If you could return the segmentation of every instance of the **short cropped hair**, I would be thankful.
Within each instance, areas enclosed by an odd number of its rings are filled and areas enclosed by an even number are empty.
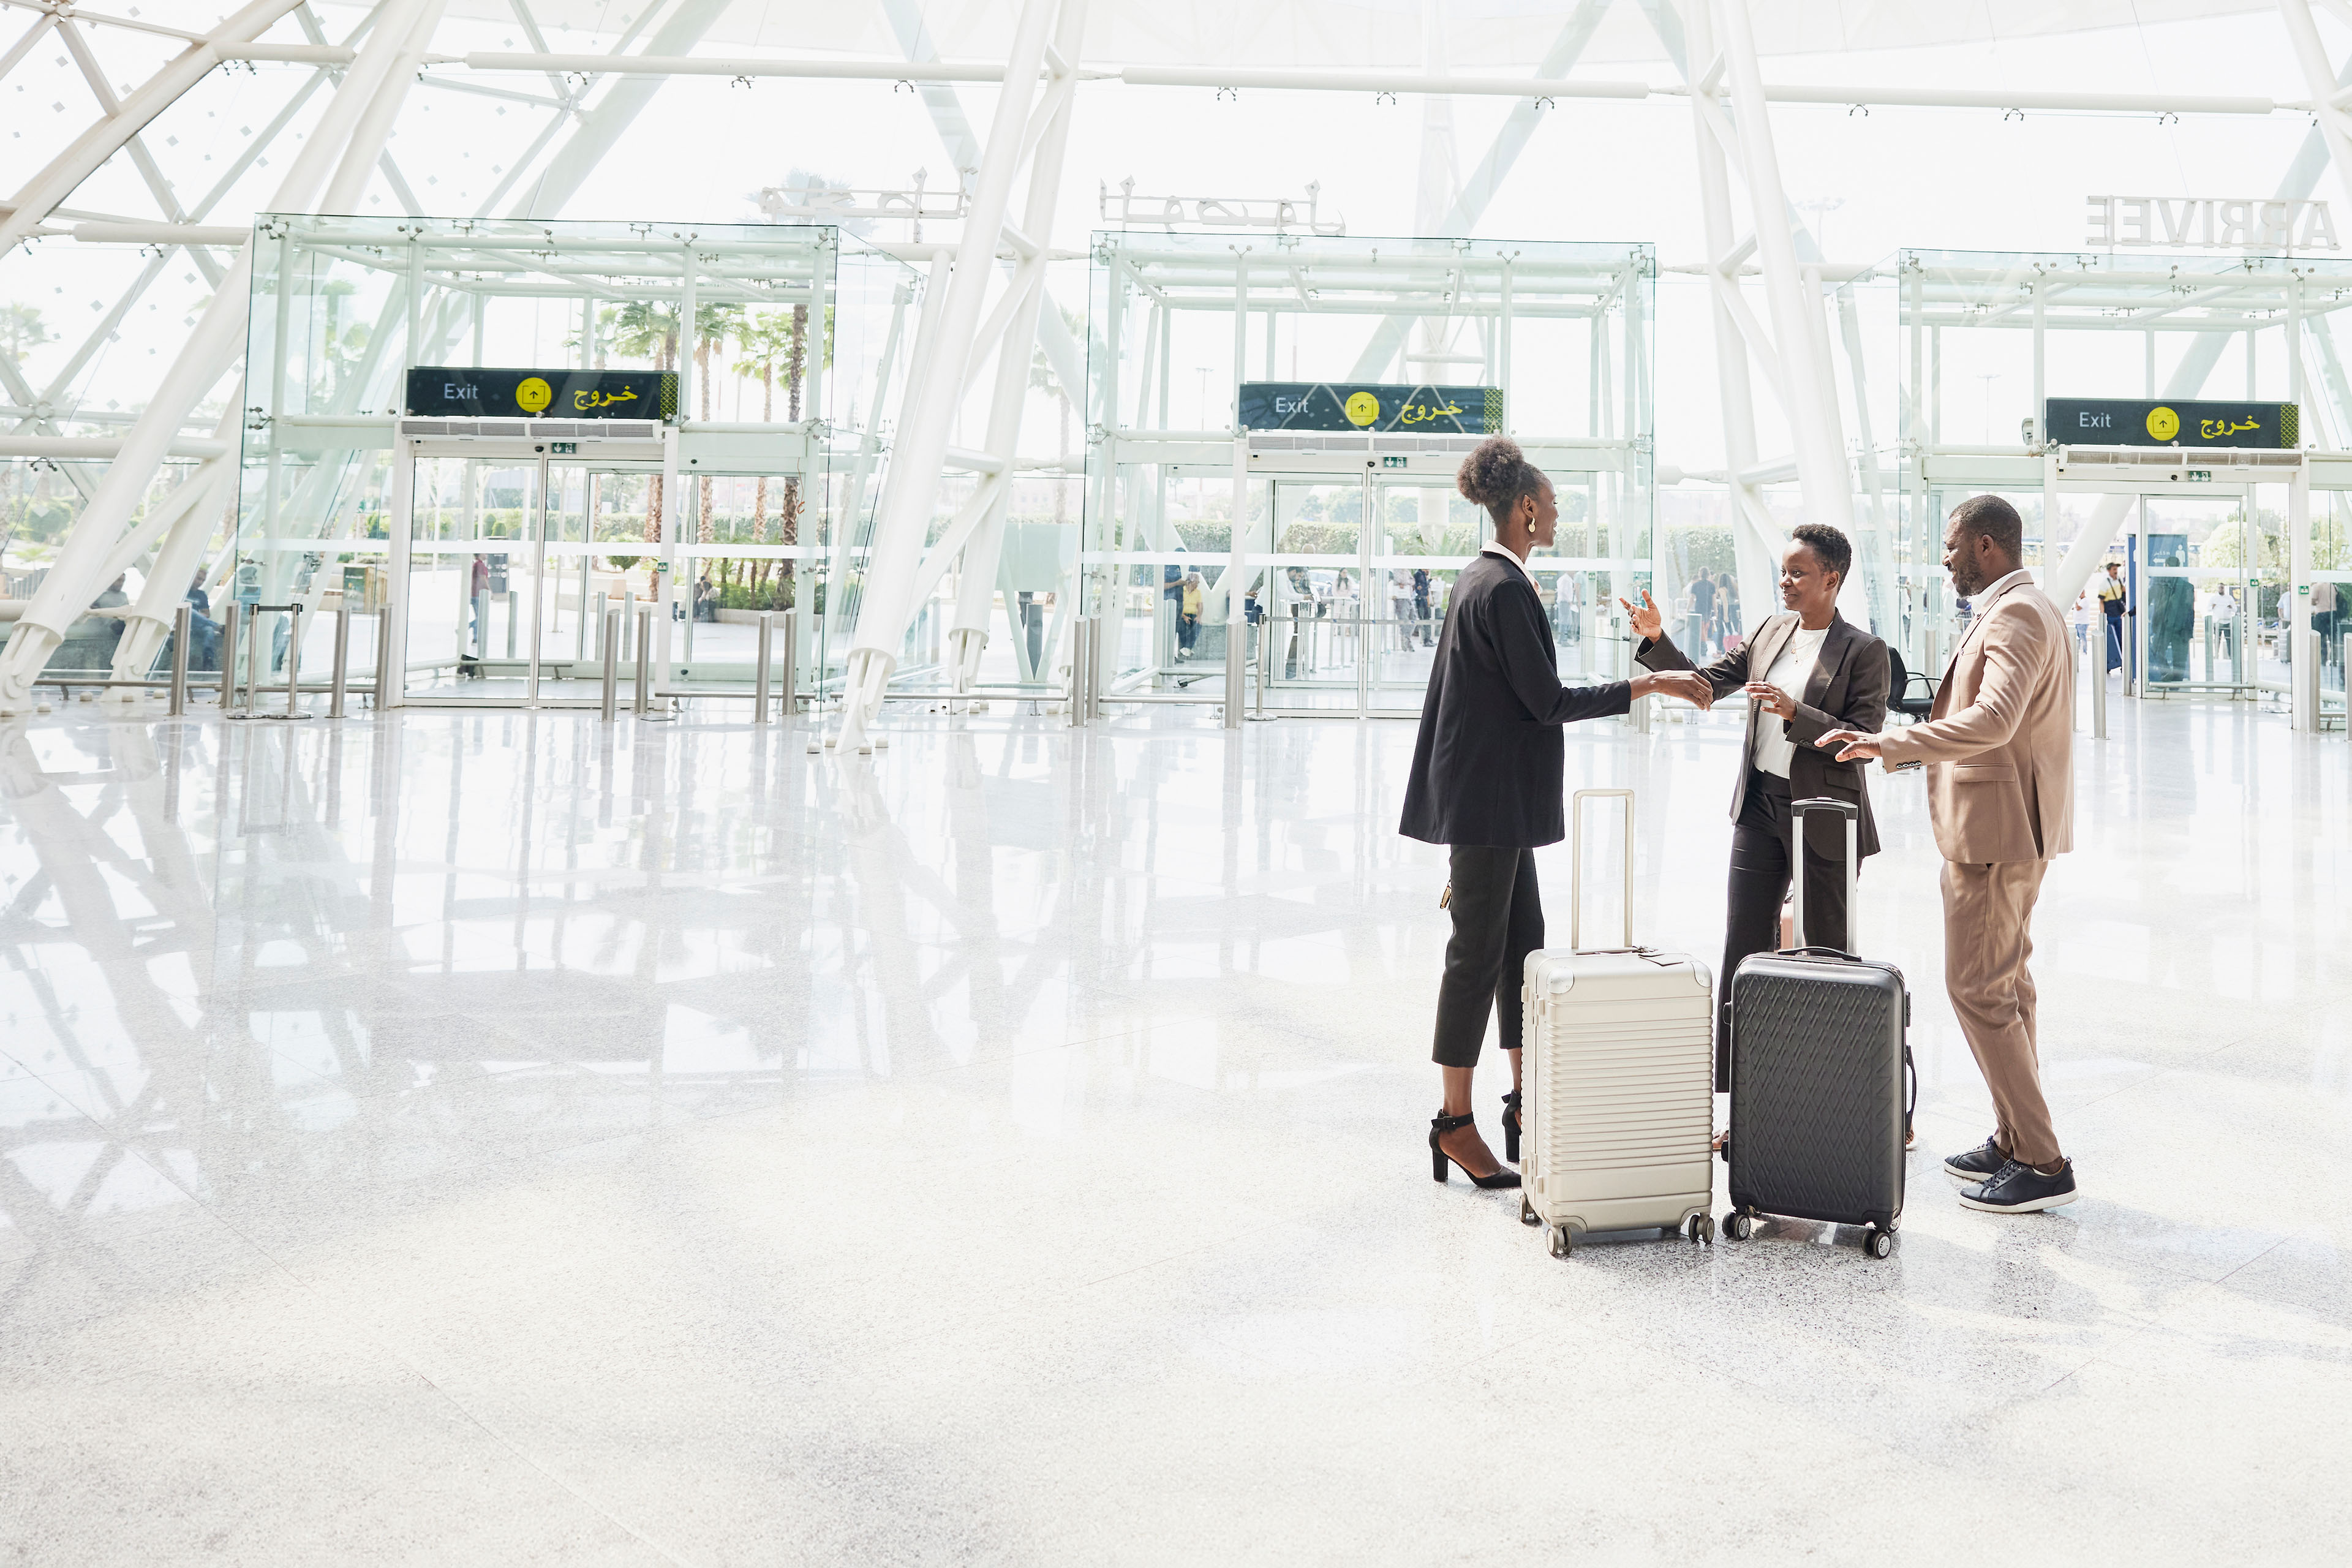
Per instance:
[[[2022,521],[2011,503],[1998,495],[1983,494],[1967,499],[1953,509],[1949,518],[1965,532],[1988,539],[2012,560],[2022,556]]]
[[[1850,541],[1842,531],[1825,524],[1805,523],[1792,531],[1792,540],[1806,546],[1821,562],[1826,569],[1839,575],[1842,581],[1849,574],[1853,553]]]

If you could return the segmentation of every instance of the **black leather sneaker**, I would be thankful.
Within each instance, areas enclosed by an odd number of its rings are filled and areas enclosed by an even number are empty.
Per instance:
[[[1943,1163],[1945,1173],[1970,1184],[1983,1183],[1997,1174],[2009,1161],[2009,1156],[1999,1149],[1993,1140],[1989,1138],[1985,1144],[1977,1149],[1947,1158]]]
[[[2029,1165],[2010,1160],[1989,1181],[1963,1190],[1958,1198],[1964,1207],[1995,1213],[2021,1213],[2044,1210],[2071,1203],[2079,1196],[2071,1161],[2065,1162],[2056,1175],[2043,1175]]]

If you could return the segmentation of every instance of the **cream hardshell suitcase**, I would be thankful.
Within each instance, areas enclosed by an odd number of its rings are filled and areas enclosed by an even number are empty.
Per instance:
[[[1523,1223],[1548,1228],[1552,1256],[1566,1258],[1580,1235],[1658,1226],[1711,1242],[1713,1007],[1709,968],[1686,954],[1634,946],[1631,935],[1633,794],[1623,790],[1580,790],[1571,798],[1570,948],[1532,952],[1526,961],[1523,989]],[[1590,798],[1623,799],[1627,829],[1624,942],[1614,949],[1584,949],[1580,943],[1584,801]]]

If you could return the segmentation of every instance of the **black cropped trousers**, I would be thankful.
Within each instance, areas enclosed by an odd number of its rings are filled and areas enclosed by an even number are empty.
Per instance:
[[[1521,990],[1526,956],[1544,945],[1545,927],[1533,849],[1479,846],[1454,846],[1450,847],[1452,935],[1447,946],[1436,1014],[1433,1058],[1443,1067],[1473,1068],[1480,1056],[1490,1005],[1504,1049],[1517,1050],[1521,1043]]]

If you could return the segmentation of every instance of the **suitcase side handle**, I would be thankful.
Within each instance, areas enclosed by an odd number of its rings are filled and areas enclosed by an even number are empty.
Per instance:
[[[1846,941],[1850,946],[1853,942],[1858,881],[1858,832],[1859,808],[1853,803],[1818,795],[1792,803],[1790,812],[1795,851],[1791,875],[1793,927],[1797,951],[1804,951],[1808,945],[1805,915],[1803,861],[1807,847],[1806,816],[1813,811],[1832,811],[1844,817],[1847,923]]]
[[[1633,950],[1631,917],[1633,876],[1632,860],[1634,805],[1634,793],[1627,789],[1581,789],[1572,792],[1570,802],[1571,858],[1570,948],[1581,951],[1580,928],[1582,907],[1584,850],[1584,822],[1583,803],[1589,798],[1617,798],[1622,801],[1627,842],[1623,858],[1621,950]]]

